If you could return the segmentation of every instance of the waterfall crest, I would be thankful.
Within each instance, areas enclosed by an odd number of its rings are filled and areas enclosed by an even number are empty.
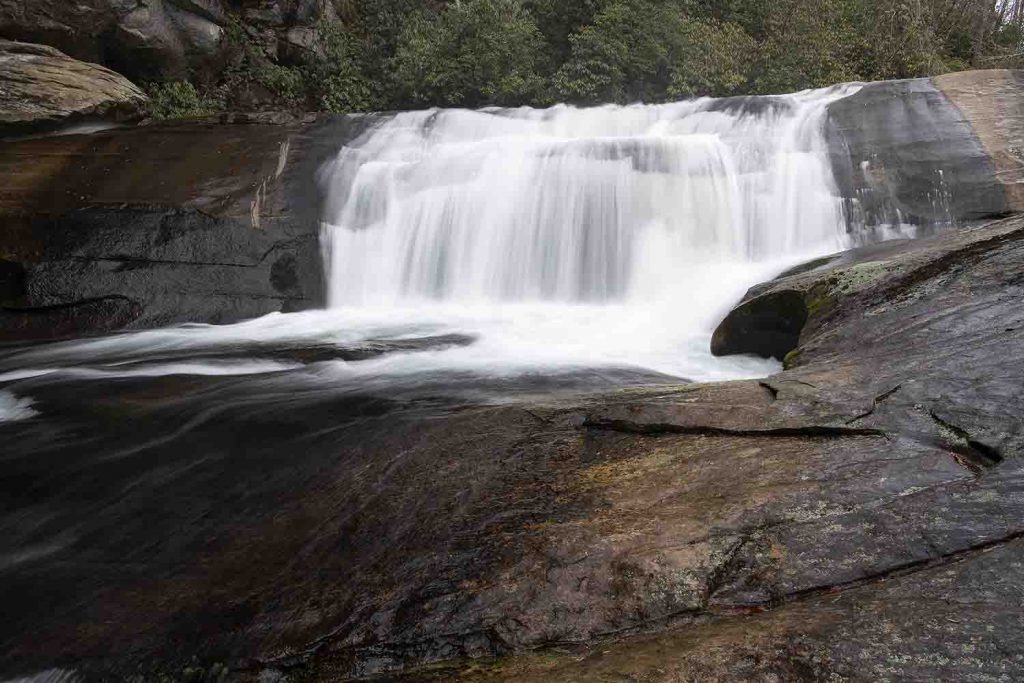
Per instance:
[[[842,201],[837,195],[823,129],[828,103],[852,93],[856,85],[779,97],[726,100],[705,99],[655,106],[556,107],[548,109],[437,110],[401,113],[363,134],[321,172],[328,189],[324,235],[330,306],[396,305],[411,301],[611,303],[648,300],[660,292],[679,293],[693,276],[707,277],[707,266],[767,263],[795,255],[833,252],[848,246]]]

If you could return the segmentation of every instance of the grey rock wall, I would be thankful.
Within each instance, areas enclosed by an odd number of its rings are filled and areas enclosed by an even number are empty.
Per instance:
[[[937,78],[868,83],[856,94],[830,105],[828,128],[830,150],[840,192],[846,199],[851,229],[901,223],[922,226],[949,225],[1002,216],[1021,209],[1024,204],[1019,196],[1009,194],[1007,189],[1020,179],[1007,176],[1007,167],[1021,168],[1019,150],[1024,143],[1024,111],[1020,110],[1024,95],[1024,79],[1018,71],[971,71]],[[998,118],[1006,123],[995,133],[991,124],[997,106],[1002,106]]]
[[[0,146],[0,173],[9,180],[0,190],[0,271],[8,273],[0,293],[0,341],[53,338],[191,322],[228,323],[277,311],[295,311],[322,305],[324,289],[319,236],[322,199],[315,171],[371,119],[342,117],[280,123],[198,123],[155,125],[94,134],[29,139]]]

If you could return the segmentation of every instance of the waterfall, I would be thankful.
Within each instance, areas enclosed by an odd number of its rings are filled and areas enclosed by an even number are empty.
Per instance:
[[[781,97],[722,100],[706,99],[656,106],[530,109],[436,110],[398,114],[351,143],[321,174],[328,191],[324,235],[330,306],[392,306],[415,301],[603,303],[641,301],[686,290],[687,282],[708,276],[707,267],[765,263],[797,255],[837,251],[848,245],[843,210],[832,176],[823,129],[828,103],[851,93],[851,85]]]
[[[461,391],[498,400],[533,391],[605,389],[631,383],[702,381],[766,376],[779,369],[778,362],[746,357],[713,358],[709,349],[712,330],[748,288],[800,262],[845,248],[850,243],[823,133],[829,103],[855,91],[856,85],[779,97],[692,101],[656,106],[530,109],[442,110],[403,113],[382,119],[321,168],[317,178],[326,196],[322,238],[329,289],[327,310],[278,314],[227,326],[193,325],[49,345],[20,352],[0,361],[0,382],[105,380],[173,375],[264,377],[246,383],[294,393],[303,385],[315,391],[396,394],[406,390],[436,396]],[[30,416],[30,397],[0,393],[0,420]]]

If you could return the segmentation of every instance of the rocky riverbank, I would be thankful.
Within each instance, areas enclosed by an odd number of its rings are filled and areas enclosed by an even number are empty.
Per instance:
[[[191,322],[221,322],[318,306],[323,292],[318,233],[322,207],[315,171],[373,118],[271,121],[261,118],[146,126],[86,135],[27,139],[1,145],[0,334],[5,342],[0,396],[11,417],[0,423],[0,596],[0,677],[11,678],[61,670],[86,680],[644,680],[1013,680],[1024,676],[1024,493],[1021,354],[1024,350],[1024,224],[1017,198],[1017,75],[979,72],[942,91],[932,80],[873,85],[842,105],[892,124],[857,132],[838,108],[831,124],[853,188],[844,198],[898,212],[931,236],[870,246],[818,260],[752,289],[715,334],[715,351],[785,358],[786,371],[761,380],[695,385],[660,385],[568,400],[540,390],[494,406],[441,392],[381,394],[315,376],[284,382],[275,371],[324,360],[325,348],[224,347],[214,360],[285,363],[247,377],[222,364],[214,374],[162,372],[129,355],[108,366],[25,373],[13,343]],[[328,351],[355,364],[396,350],[382,345]],[[404,341],[428,349],[472,345],[465,335]],[[170,343],[147,350],[162,363],[196,360]],[[945,135],[951,142],[938,185],[934,152]],[[104,363],[104,339],[86,360]]]
[[[1024,526],[1019,355],[1024,351],[1024,219],[1013,219],[849,256],[769,284],[762,297],[784,288],[816,301],[785,372],[763,380],[626,391],[572,405],[453,406],[316,392],[233,400],[230,381],[197,378],[81,384],[73,393],[42,378],[28,388],[49,419],[5,424],[5,491],[23,491],[4,504],[2,574],[8,618],[1,633],[6,676],[61,666],[89,678],[172,675],[204,679],[338,680],[406,672],[409,680],[749,680],[774,676],[788,680],[1012,679],[1024,674],[1020,593]],[[200,397],[211,393],[223,401],[212,415]]]

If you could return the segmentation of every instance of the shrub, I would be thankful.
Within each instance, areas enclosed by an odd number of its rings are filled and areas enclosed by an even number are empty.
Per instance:
[[[309,59],[303,69],[307,86],[317,109],[338,113],[368,111],[384,107],[384,100],[381,93],[375,91],[371,80],[366,76],[363,65],[364,46],[357,36],[345,30],[337,24],[325,21],[318,24],[319,53]]]
[[[150,99],[150,114],[157,119],[170,119],[197,118],[211,115],[217,113],[223,109],[222,103],[213,98],[201,96],[193,84],[186,81],[176,81],[159,84],[152,84],[147,88]]]

